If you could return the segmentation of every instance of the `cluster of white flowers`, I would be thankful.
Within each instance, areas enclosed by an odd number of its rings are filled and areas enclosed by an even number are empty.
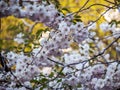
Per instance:
[[[108,22],[104,22],[100,24],[100,29],[104,31],[104,32],[111,31],[114,37],[119,37],[120,35],[120,27],[115,25],[116,24],[111,25],[113,24],[110,25]]]
[[[53,28],[50,32],[48,37],[43,37],[40,40],[41,47],[33,49],[31,56],[26,56],[23,52],[19,53],[9,52],[7,53],[6,57],[8,60],[7,66],[10,68],[13,68],[12,72],[12,76],[10,72],[5,75],[0,72],[0,77],[5,76],[7,76],[6,77],[10,75],[10,80],[12,81],[8,86],[7,88],[3,83],[3,85],[0,89],[4,88],[9,89],[13,87],[17,88],[15,87],[17,83],[17,81],[19,81],[30,88],[33,86],[30,82],[30,81],[36,79],[34,78],[39,78],[39,81],[43,77],[39,75],[42,74],[48,81],[48,83],[45,82],[46,86],[50,88],[51,87],[55,89],[56,90],[56,88],[60,88],[60,90],[64,90],[65,85],[74,88],[81,87],[81,90],[105,90],[107,89],[112,90],[120,87],[120,64],[116,61],[108,63],[107,63],[103,61],[99,62],[97,58],[92,58],[93,56],[90,52],[91,42],[88,42],[88,37],[94,37],[96,34],[93,32],[89,33],[89,30],[94,29],[96,29],[96,24],[91,25],[87,27],[85,27],[84,23],[78,21],[75,25],[71,22],[72,16],[65,17],[62,13],[58,12],[58,11],[53,4],[48,5],[48,4],[44,2],[40,3],[33,3],[33,5],[32,5],[28,2],[24,2],[22,3],[26,6],[20,8],[19,4],[19,0],[9,0],[9,4],[4,1],[0,1],[1,16],[0,17],[4,17],[6,16],[13,15],[20,18],[24,18],[26,17],[34,21],[39,21],[52,28]],[[103,23],[99,26],[103,31],[109,30],[116,34],[116,29],[118,32],[117,37],[120,37],[120,28],[113,25],[112,27],[107,23]],[[72,43],[77,43],[79,49],[75,51],[69,52],[64,52],[63,49],[67,49],[70,48]],[[22,43],[26,42],[21,38],[25,35],[21,33],[19,33],[14,40],[18,42],[18,43]],[[52,79],[49,79],[49,75],[51,75],[52,69],[53,68],[57,68],[55,67],[59,67],[64,69],[60,72],[56,71],[52,77]],[[40,88],[42,84],[44,84],[45,83],[38,82],[41,83],[40,87],[39,86],[35,87],[36,90]],[[24,87],[22,87],[17,90],[26,90],[28,89]],[[102,58],[109,59],[109,56],[105,56]],[[92,59],[96,59],[97,60],[92,60]]]
[[[117,9],[110,9],[105,15],[104,13],[104,18],[109,22],[111,22],[113,20],[120,21],[120,13],[119,8]]]
[[[24,18],[25,17],[30,19],[34,21],[40,21],[44,23],[45,25],[53,27],[50,25],[54,25],[52,24],[55,23],[54,19],[55,20],[59,21],[60,18],[60,21],[62,17],[58,17],[58,11],[56,10],[54,5],[53,4],[47,5],[45,4],[47,3],[42,3],[42,4],[40,3],[38,4],[34,2],[34,5],[29,4],[29,2],[25,2],[23,1],[24,8],[19,6],[19,0],[10,0],[9,6],[5,1],[2,1],[4,0],[0,1],[0,11],[1,9],[0,13],[1,13],[0,17],[4,17],[6,16],[13,15],[20,18]]]
[[[12,67],[16,66],[15,67],[15,72],[14,73],[18,80],[22,81],[22,82],[30,80],[35,76],[39,74],[40,73],[40,69],[36,66],[35,65],[31,65],[32,59],[32,57],[25,56],[24,53],[18,54],[11,52],[8,53],[6,58],[7,58],[9,63],[7,64],[9,68]],[[13,81],[15,78],[16,77],[12,77]]]
[[[110,65],[106,66],[103,64],[97,64],[88,68],[87,68],[82,71],[77,71],[71,74],[69,74],[67,75],[65,80],[64,83],[66,83],[74,87],[78,85],[79,85],[79,82],[82,86],[82,88],[84,88],[86,90],[105,90],[107,89],[112,90],[117,88],[120,87],[119,81],[120,83],[120,76],[119,78],[120,72],[119,68],[120,66],[117,62],[113,62],[115,63],[111,63]],[[67,69],[65,70],[68,72],[73,72],[73,70]]]
[[[84,24],[80,22],[79,22],[74,25],[68,25],[65,21],[61,21],[63,22],[59,23],[58,31],[53,30],[49,33],[50,35],[49,40],[46,39],[48,38],[43,38],[39,41],[41,41],[42,49],[38,56],[36,56],[40,58],[34,61],[36,65],[41,66],[43,63],[43,66],[45,66],[49,65],[50,66],[54,64],[48,60],[48,58],[54,56],[54,57],[58,57],[62,56],[64,52],[63,53],[62,49],[66,49],[69,48],[71,43],[73,42],[82,43],[82,41],[83,41],[88,38],[88,34],[89,34],[87,29],[84,29]],[[83,53],[87,55],[87,49],[90,47],[86,45],[85,44],[86,51],[84,52]]]

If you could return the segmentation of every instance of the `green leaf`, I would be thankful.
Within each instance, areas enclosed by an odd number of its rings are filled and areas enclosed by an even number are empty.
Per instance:
[[[62,10],[67,11],[69,13],[70,13],[69,9],[65,8],[62,8]]]
[[[60,6],[60,4],[59,0],[54,0],[55,6],[57,8],[61,7]]]
[[[60,79],[56,82],[58,83],[62,81],[62,79]]]
[[[78,18],[73,19],[78,22],[82,22],[82,20]]]
[[[54,75],[54,74],[52,71],[51,74],[49,76],[51,79]]]
[[[32,80],[29,82],[34,83],[38,83],[40,81],[36,80]]]
[[[39,81],[43,83],[45,82],[49,80],[47,78],[43,78]]]
[[[37,39],[41,36],[43,31],[45,30],[43,29],[39,29],[36,33],[36,37]]]
[[[25,44],[19,44],[17,48],[18,53],[19,52],[23,51],[24,45]]]
[[[75,15],[74,18],[81,18],[81,16]]]
[[[109,24],[111,25],[111,28],[114,24],[117,25],[117,21],[116,20],[112,20]]]
[[[64,76],[64,73],[62,72],[60,72],[59,75]]]
[[[39,39],[42,34],[42,32],[46,32],[49,31],[49,28],[44,28],[46,29],[39,29],[36,33],[36,38]]]
[[[120,25],[120,21],[113,20],[109,23],[111,26],[112,27],[115,23],[116,27],[119,23]]]
[[[8,32],[10,30],[17,30],[18,28],[18,26],[14,26],[10,25],[7,27]]]

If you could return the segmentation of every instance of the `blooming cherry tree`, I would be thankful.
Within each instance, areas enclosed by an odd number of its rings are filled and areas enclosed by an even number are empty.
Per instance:
[[[31,25],[24,20],[22,22],[30,28],[27,34],[31,34],[35,25],[38,23],[43,23],[49,30],[43,33],[41,33],[41,37],[39,38],[40,44],[38,48],[32,48],[29,55],[26,55],[24,51],[18,52],[11,51],[6,53],[4,50],[1,50],[0,57],[0,66],[1,64],[0,73],[0,89],[11,90],[69,90],[116,90],[120,88],[120,31],[120,27],[119,23],[120,15],[119,9],[120,1],[118,0],[114,1],[104,0],[112,5],[108,6],[101,4],[95,4],[91,5],[86,8],[85,7],[89,0],[87,0],[83,7],[82,7],[76,12],[65,14],[61,12],[59,8],[56,8],[56,4],[51,2],[48,0],[31,0],[27,1],[21,0],[0,0],[0,18],[6,17],[12,15],[20,19],[27,18],[35,22],[35,24]],[[84,21],[80,21],[77,19],[76,23],[75,21],[78,13],[87,10],[95,5],[101,6],[105,7],[105,11],[96,20],[91,22],[87,24],[84,24]],[[99,37],[97,31],[97,27],[96,22],[102,17],[106,18],[106,22],[102,22],[99,27],[102,31],[106,33],[111,33],[108,35],[106,34],[103,38]],[[25,44],[27,39],[23,37],[26,35],[22,31],[15,36],[14,41],[21,45],[21,43]],[[110,49],[114,51],[116,54],[115,56],[111,54]],[[54,1],[58,3],[58,1],[54,0]]]

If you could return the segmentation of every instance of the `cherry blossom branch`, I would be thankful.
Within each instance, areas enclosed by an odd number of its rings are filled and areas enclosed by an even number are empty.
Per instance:
[[[58,73],[54,78],[49,80],[46,82],[39,85],[38,87],[42,87],[40,86],[45,85],[52,81],[56,80],[60,75],[64,68],[63,66],[60,71]]]
[[[95,55],[91,58],[87,60],[85,60],[81,62],[73,63],[65,65],[64,64],[57,61],[55,61],[49,58],[48,59],[53,62],[57,64],[61,65],[65,67],[67,67],[78,64],[90,61],[98,57],[99,56],[103,55],[105,52],[107,50],[116,42],[120,39],[120,36],[117,38],[112,42],[103,50],[101,50],[103,51],[98,53],[100,54]],[[106,63],[108,62],[106,61],[105,59]]]
[[[65,66],[69,66],[78,64],[86,62],[93,60],[99,56],[103,55],[107,49],[108,49],[116,42],[120,39],[120,36],[117,38],[112,42],[103,50],[101,51],[103,52],[98,53],[100,54],[95,55],[91,58],[87,60],[85,60],[81,62],[74,63],[68,64]]]

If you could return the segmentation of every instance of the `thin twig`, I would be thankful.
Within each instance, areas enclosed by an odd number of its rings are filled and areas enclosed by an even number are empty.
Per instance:
[[[87,0],[84,4],[78,11],[80,11],[88,4],[89,0]]]
[[[111,7],[103,4],[99,4],[95,3],[97,4],[93,4],[89,6],[88,7],[83,9],[79,9],[79,10],[68,15],[66,17],[73,15],[77,13],[77,14],[84,11],[89,9],[94,6],[102,6],[110,9],[114,9],[114,6]]]
[[[64,68],[64,64],[60,62],[53,60],[49,58],[47,59],[55,63],[63,66]]]
[[[111,4],[116,4],[108,0],[103,0]]]

